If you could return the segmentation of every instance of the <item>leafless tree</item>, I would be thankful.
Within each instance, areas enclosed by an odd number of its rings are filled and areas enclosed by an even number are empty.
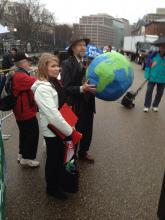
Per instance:
[[[73,31],[73,27],[65,24],[60,24],[62,25],[56,25],[55,29],[56,46],[57,47],[60,49],[63,49],[67,47],[71,38]]]
[[[55,22],[54,15],[47,10],[45,9],[44,5],[41,4],[39,0],[18,0],[20,1],[14,3],[11,10],[10,16],[8,16],[8,21],[9,19],[13,27],[17,29],[16,36],[17,40],[18,39],[26,45],[29,41],[31,44],[33,49],[34,48],[38,48],[45,45],[53,44],[53,38]]]
[[[55,25],[55,16],[49,11],[45,8],[45,6],[40,3],[40,0],[18,0],[12,2],[9,4],[8,11],[4,16],[3,20],[5,20],[5,22],[9,27],[11,31],[15,29],[16,30],[13,34],[16,40],[20,40],[22,47],[24,44],[24,48],[26,48],[26,44],[30,42],[32,50],[43,50],[43,51],[51,49],[63,49],[67,46],[72,35],[73,28],[65,24],[59,25]],[[4,11],[3,10],[4,6],[9,2],[6,0],[0,0],[1,2],[0,10]]]
[[[0,0],[0,20],[2,18],[4,13],[4,9],[6,5],[8,2],[8,0]]]

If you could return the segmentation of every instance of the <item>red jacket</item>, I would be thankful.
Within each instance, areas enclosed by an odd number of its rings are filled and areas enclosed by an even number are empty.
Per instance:
[[[35,102],[34,99],[34,95],[32,91],[31,92],[31,87],[36,80],[36,78],[32,76],[29,75],[24,69],[20,68],[18,68],[15,73],[12,80],[12,91],[14,96],[18,97],[17,99],[17,103],[13,111],[17,121],[27,120],[32,118],[36,116],[37,111],[37,107]]]

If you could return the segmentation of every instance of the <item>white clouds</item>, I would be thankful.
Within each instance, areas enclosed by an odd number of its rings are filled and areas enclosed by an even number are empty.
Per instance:
[[[78,22],[79,19],[82,15],[86,15],[100,13],[106,13],[116,17],[123,17],[130,20],[132,24],[132,22],[137,22],[138,18],[142,18],[144,14],[148,13],[152,13],[156,11],[156,8],[161,7],[165,7],[165,1],[163,0],[142,0],[144,1],[138,0],[140,1],[134,0],[57,0],[41,0],[46,6],[48,9],[55,13],[56,17],[56,21],[59,23],[73,23]]]

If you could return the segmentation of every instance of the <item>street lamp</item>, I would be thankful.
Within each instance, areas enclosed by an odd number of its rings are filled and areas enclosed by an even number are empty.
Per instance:
[[[55,48],[56,40],[56,35],[55,30],[55,26],[54,24],[53,35],[53,42]]]
[[[55,25],[54,25],[52,30],[50,30],[50,32],[53,38],[53,45],[55,48],[56,40],[56,36],[55,29]]]
[[[14,27],[12,30],[13,32],[13,43],[15,47],[16,43],[16,38],[17,38],[16,34],[18,30],[16,30],[18,29]]]

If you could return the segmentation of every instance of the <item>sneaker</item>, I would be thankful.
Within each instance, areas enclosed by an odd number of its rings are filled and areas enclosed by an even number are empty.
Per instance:
[[[18,157],[17,160],[19,164],[22,158],[22,154],[18,154]]]
[[[33,167],[31,168],[39,167],[40,164],[41,163],[35,160],[23,159],[21,159],[20,162],[21,165],[25,167]]]
[[[154,107],[151,109],[155,112],[158,112],[159,110],[159,108],[158,107]]]
[[[148,113],[149,112],[149,108],[145,107],[144,110],[144,112]]]

